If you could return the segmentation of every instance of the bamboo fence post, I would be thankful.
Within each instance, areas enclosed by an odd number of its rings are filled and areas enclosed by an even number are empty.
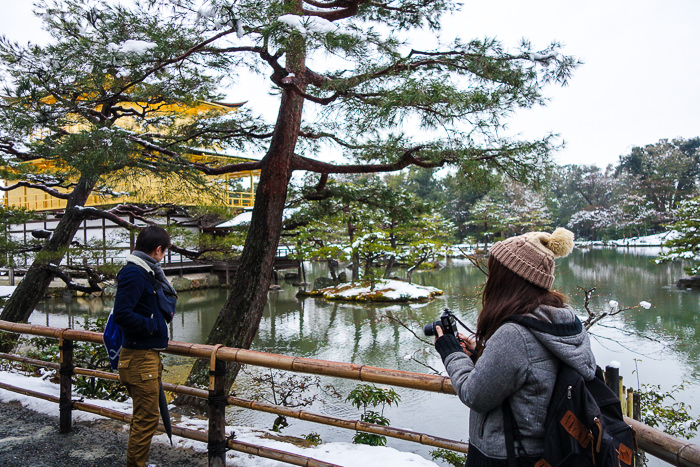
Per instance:
[[[633,404],[632,417],[634,420],[641,421],[641,409],[640,394],[637,392],[633,392]],[[641,449],[637,449],[635,453],[634,462],[635,467],[645,467],[645,457],[644,453]]]
[[[225,385],[226,365],[224,361],[217,359],[217,353],[222,344],[215,345],[211,353],[210,364],[210,380],[208,398],[209,421],[208,440],[207,451],[208,449],[208,463],[209,467],[224,467],[226,464],[226,448],[227,448],[225,427],[226,428],[225,414],[226,402]]]
[[[60,360],[60,387],[59,410],[59,432],[63,434],[72,432],[72,388],[73,364],[73,354],[74,344],[72,340],[64,339],[62,332],[59,340]]]
[[[618,376],[618,392],[617,394],[620,401],[623,414],[626,414],[627,410],[626,405],[626,396],[625,398],[626,389],[624,385],[623,384],[623,378],[622,376]]]
[[[634,392],[632,388],[628,388],[627,390],[626,397],[626,415],[631,418],[634,418]]]

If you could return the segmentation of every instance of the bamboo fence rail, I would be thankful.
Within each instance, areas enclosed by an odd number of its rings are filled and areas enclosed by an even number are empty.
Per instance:
[[[392,370],[361,365],[271,354],[249,350],[171,341],[165,352],[177,355],[209,359],[213,362],[227,361],[297,372],[329,376],[450,394],[455,394],[449,378],[396,370]],[[467,444],[419,433],[352,420],[339,419],[306,411],[228,396],[226,402],[233,405],[345,428],[399,438],[466,453]],[[620,394],[626,421],[635,429],[640,449],[666,462],[683,467],[700,467],[700,446],[675,438],[629,417],[636,403],[632,393],[621,385],[620,380],[616,379],[616,387]],[[63,340],[102,343],[102,333],[89,331],[51,328],[43,326],[0,321],[0,330],[17,333],[52,337]],[[184,386],[164,383],[165,390],[201,397],[208,397],[210,392]],[[117,380],[117,374],[88,369],[74,368],[74,374]],[[0,358],[7,358],[29,364],[58,368],[56,364],[0,353]],[[17,388],[16,392],[57,402],[59,398]],[[193,431],[173,426],[173,433],[178,434]],[[262,448],[239,446],[242,451],[257,455],[266,456],[247,451]],[[75,408],[83,409],[86,404],[73,402]],[[201,432],[194,432],[201,438],[207,436]],[[308,463],[294,465],[333,465]],[[7,388],[6,384],[0,382],[0,388]],[[320,462],[312,459],[307,462]]]
[[[221,347],[216,350],[216,359],[225,361],[303,373],[357,380],[367,382],[390,385],[440,393],[455,394],[449,378],[440,376],[405,371],[380,368],[364,365],[281,355],[236,348]],[[0,321],[0,330],[23,334],[32,334],[46,337],[61,338],[102,344],[102,333],[82,330],[52,328],[44,326]],[[210,359],[215,346],[170,341],[165,353],[196,358]]]
[[[351,420],[319,414],[314,412],[231,396],[227,396],[227,404],[243,408],[286,416],[320,424],[392,437],[425,445],[466,453],[469,445],[466,443],[408,430],[374,424],[356,420]],[[207,399],[209,395],[208,391],[187,386],[168,383],[162,383],[165,391]],[[76,367],[72,370],[76,375],[106,379],[118,382],[118,374],[97,370]],[[11,360],[26,364],[50,368],[58,369],[58,364],[0,353],[0,358],[10,357]]]
[[[241,452],[284,462],[297,466],[340,467],[338,465],[278,450],[229,439],[226,445],[232,449]],[[132,417],[126,413],[78,401],[72,401],[73,408],[123,422],[129,424]],[[0,388],[25,395],[53,402],[59,403],[58,397],[14,386],[0,382]],[[207,443],[208,439],[206,432],[199,431],[176,426],[172,426],[173,434],[200,442]],[[161,421],[158,426],[158,431],[166,432]]]

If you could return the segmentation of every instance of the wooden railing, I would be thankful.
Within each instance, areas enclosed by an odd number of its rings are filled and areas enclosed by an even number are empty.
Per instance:
[[[209,418],[209,429],[207,433],[173,427],[173,434],[208,443],[209,465],[225,465],[225,448],[282,461],[295,465],[331,466],[335,465],[311,458],[227,439],[225,435],[225,419],[221,403],[282,415],[353,430],[387,436],[460,452],[467,452],[469,444],[426,434],[354,420],[342,419],[301,410],[226,395],[223,391],[223,362],[234,362],[301,373],[329,376],[448,394],[456,394],[448,378],[439,376],[346,363],[280,355],[242,349],[171,341],[165,352],[176,355],[207,359],[211,362],[212,374],[208,390],[164,383],[164,389],[171,392],[208,399],[210,405]],[[54,328],[43,326],[0,321],[0,330],[14,333],[59,338],[60,363],[51,363],[8,354],[0,354],[1,358],[57,369],[60,374],[60,397],[50,396],[0,383],[1,388],[53,401],[59,403],[59,430],[64,433],[71,430],[73,408],[128,422],[131,417],[127,414],[71,400],[72,376],[77,375],[117,380],[118,376],[114,373],[74,367],[72,359],[73,342],[78,341],[102,344],[102,334],[90,331]],[[681,466],[700,466],[700,447],[668,435],[626,416],[626,421],[635,429],[640,449],[671,464]]]

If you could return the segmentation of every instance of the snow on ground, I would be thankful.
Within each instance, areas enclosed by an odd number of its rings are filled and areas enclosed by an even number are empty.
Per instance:
[[[605,245],[628,246],[663,246],[666,241],[678,238],[681,234],[676,231],[668,231],[660,233],[646,236],[626,238],[606,241],[588,241],[576,242],[577,245]]]
[[[409,465],[419,467],[436,467],[436,464],[416,454],[404,452],[388,447],[376,447],[339,442],[323,443],[315,447],[305,448],[274,439],[277,434],[267,430],[238,426],[227,426],[227,435],[234,433],[236,440],[292,453],[348,467],[364,467],[394,465]],[[43,378],[25,376],[0,370],[0,380],[7,384],[59,397],[59,386]],[[5,403],[17,400],[26,408],[49,415],[58,416],[59,409],[56,403],[0,389],[0,402]],[[282,467],[288,464],[261,457],[249,455],[234,451],[228,451],[227,458],[234,465],[241,467]],[[132,406],[130,400],[123,403],[109,401],[86,399],[86,403],[131,414]],[[188,448],[200,451],[206,456],[207,444],[173,435],[173,445],[182,448]],[[208,420],[183,418],[174,425],[190,429],[206,431],[208,427]],[[104,418],[98,415],[74,410],[73,417],[74,422],[94,420]],[[154,442],[169,444],[166,434],[159,434],[154,437]]]
[[[372,291],[369,285],[364,286],[359,284],[348,283],[322,289],[318,291],[327,299],[345,300],[376,301],[417,301],[430,299],[437,295],[442,295],[442,291],[434,287],[415,285],[407,282],[395,280],[380,280],[375,282],[375,286]]]
[[[16,288],[16,286],[0,286],[0,298],[7,297],[8,297],[13,293]]]

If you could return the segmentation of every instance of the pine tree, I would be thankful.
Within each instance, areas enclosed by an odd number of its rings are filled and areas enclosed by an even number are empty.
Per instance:
[[[205,184],[201,172],[193,167],[187,155],[192,146],[210,146],[212,141],[193,131],[193,127],[209,124],[232,132],[237,126],[236,120],[229,118],[224,122],[221,110],[204,111],[182,118],[183,113],[219,97],[215,89],[216,77],[207,63],[194,54],[206,44],[198,35],[182,34],[183,24],[170,17],[169,22],[150,17],[152,12],[142,8],[129,9],[112,5],[87,5],[81,1],[70,0],[39,5],[39,13],[53,39],[46,45],[12,43],[7,37],[0,38],[0,57],[5,71],[3,97],[0,106],[0,175],[11,182],[3,191],[24,187],[37,189],[67,202],[59,224],[38,252],[26,275],[2,311],[2,320],[26,321],[54,277],[62,274],[59,266],[81,222],[86,219],[104,217],[127,227],[136,227],[120,217],[130,212],[139,218],[139,213],[125,206],[104,210],[84,207],[88,196],[95,193],[104,196],[107,204],[116,179],[147,176],[175,181],[192,189]]]
[[[265,154],[256,166],[261,171],[251,223],[239,268],[246,274],[239,274],[206,342],[248,348],[256,333],[265,303],[290,179],[297,170],[318,173],[317,192],[323,192],[329,174],[392,172],[411,166],[427,168],[451,165],[466,176],[477,171],[500,171],[519,179],[535,178],[543,173],[552,145],[549,135],[533,142],[502,138],[500,130],[513,111],[544,103],[543,88],[546,84],[564,84],[579,61],[561,54],[558,43],[537,51],[526,40],[511,53],[496,39],[463,41],[457,38],[447,46],[422,47],[438,36],[441,16],[458,9],[458,1],[386,0],[371,2],[364,0],[208,0],[204,5],[198,0],[141,0],[140,23],[118,29],[126,39],[152,40],[167,59],[135,85],[169,72],[178,80],[180,67],[187,68],[202,62],[213,76],[220,71],[234,81],[243,70],[257,73],[280,98],[276,121],[268,123],[252,119],[234,129],[195,125],[185,130],[239,149],[249,142],[258,142]],[[212,167],[201,164],[195,167],[208,175],[240,170],[242,165]],[[202,383],[208,367],[197,364],[188,381]],[[91,10],[74,0],[58,3],[83,15]],[[168,145],[153,143],[147,149],[162,157],[170,155]],[[145,33],[160,30],[177,33],[177,37],[151,37]],[[351,163],[343,164],[326,162],[341,154]],[[106,49],[111,39],[94,46]],[[235,379],[236,371],[230,371],[228,384]],[[416,37],[414,49],[407,40]],[[145,31],[142,38],[131,31]],[[82,35],[75,33],[75,42],[80,42]],[[103,35],[113,33],[100,26]],[[187,90],[193,84],[183,78]],[[56,24],[64,20],[54,14]]]
[[[512,111],[543,103],[542,88],[547,83],[564,84],[578,61],[560,53],[557,43],[537,52],[525,41],[515,53],[508,53],[496,39],[453,41],[446,49],[411,49],[405,38],[422,34],[437,34],[441,16],[457,9],[457,2],[403,0],[386,2],[289,0],[265,2],[248,1],[208,3],[215,7],[207,11],[215,21],[234,16],[244,35],[240,43],[212,48],[210,52],[253,67],[264,76],[271,74],[272,88],[280,94],[278,116],[260,167],[262,171],[251,223],[240,266],[247,274],[238,276],[206,342],[249,348],[262,314],[289,181],[295,170],[319,173],[317,192],[322,193],[329,174],[386,172],[397,171],[410,166],[428,168],[452,165],[466,175],[479,170],[499,171],[523,179],[542,173],[530,169],[546,164],[551,145],[548,137],[535,141],[516,141],[500,137],[498,131]],[[318,154],[341,152],[352,164],[326,163]],[[200,364],[190,376],[190,383],[201,380],[207,369]]]

